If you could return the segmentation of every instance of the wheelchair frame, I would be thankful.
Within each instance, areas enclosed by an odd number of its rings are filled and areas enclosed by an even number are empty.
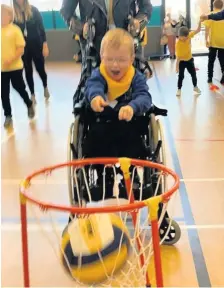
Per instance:
[[[154,143],[146,143],[151,147],[153,151],[152,155],[156,156],[154,160],[166,166],[166,153],[164,133],[162,122],[159,116],[167,116],[167,110],[163,109],[153,106],[150,115],[148,128],[149,138]],[[82,111],[83,99],[78,95],[79,99],[75,98],[73,102],[74,106],[74,111],[73,111],[75,118],[74,122],[70,125],[68,139],[67,156],[67,160],[70,161],[82,158],[82,152],[80,148],[82,144],[79,140],[83,141],[82,136],[83,130],[80,124],[80,112]],[[177,222],[169,218],[168,214],[165,209],[165,204],[163,204],[163,207],[160,207],[160,219],[159,223],[167,235],[175,232],[175,237],[167,240],[165,239],[162,242],[167,245],[173,245],[179,240],[181,235],[181,231],[179,226]],[[93,29],[94,19],[91,19],[88,21],[89,25],[89,29],[87,38],[86,55],[86,63],[85,67],[82,67],[82,73],[86,73],[83,78],[83,74],[81,77],[80,83],[85,81],[91,74],[93,58],[91,54],[91,50],[93,47],[94,27]],[[69,165],[67,169],[68,177],[68,181],[69,199],[71,205],[76,205],[74,198],[74,192],[73,190],[75,186],[74,179],[74,167]],[[167,192],[167,178],[165,174],[162,177],[161,193]],[[138,39],[134,41],[137,43],[136,48],[139,48],[140,39]],[[82,89],[78,88],[80,93],[82,93]],[[164,233],[160,238],[165,238]],[[138,70],[140,66],[140,62],[138,62]],[[140,59],[136,59],[136,61],[141,61]],[[130,22],[133,20],[129,18]]]

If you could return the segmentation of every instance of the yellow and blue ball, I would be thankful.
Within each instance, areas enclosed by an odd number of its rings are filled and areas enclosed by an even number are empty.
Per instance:
[[[130,248],[130,236],[127,228],[122,221],[120,217],[115,214],[94,214],[85,219],[75,219],[69,223],[63,233],[61,246],[62,254],[62,262],[67,271],[71,273],[72,277],[85,284],[97,284],[107,279],[107,275],[110,276],[120,270],[128,259]]]

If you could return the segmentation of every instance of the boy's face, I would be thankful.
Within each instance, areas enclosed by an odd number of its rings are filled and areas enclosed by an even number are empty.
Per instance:
[[[6,9],[2,8],[1,11],[1,25],[3,26],[8,25],[11,21],[11,16],[10,14]]]
[[[179,40],[185,42],[188,38],[188,36],[179,36]]]
[[[115,49],[111,47],[107,47],[104,51],[102,57],[102,62],[104,63],[106,70],[108,74],[113,80],[118,81],[122,79],[127,72],[129,68],[133,63],[134,59],[134,55],[131,54],[130,47],[122,46],[119,49]]]

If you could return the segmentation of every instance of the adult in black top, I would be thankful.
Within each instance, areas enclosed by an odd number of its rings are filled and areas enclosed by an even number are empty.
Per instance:
[[[152,7],[151,0],[63,0],[62,6],[60,11],[62,16],[66,22],[72,29],[74,32],[80,36],[81,45],[85,47],[85,37],[87,29],[88,29],[86,21],[90,18],[94,18],[96,22],[95,25],[96,33],[95,31],[94,45],[97,51],[100,52],[100,46],[102,39],[109,28],[112,20],[113,24],[118,28],[128,29],[128,16],[131,15],[134,17],[135,30],[139,30],[140,26],[146,26],[151,17],[152,11]],[[79,4],[80,16],[81,19],[77,18],[76,9]]]
[[[41,15],[37,8],[29,4],[28,0],[13,0],[14,13],[15,15],[14,23],[19,26],[23,33],[26,43],[25,51],[23,57],[26,79],[28,84],[32,99],[34,103],[36,102],[35,95],[33,75],[32,61],[34,63],[37,71],[42,81],[44,89],[44,95],[47,100],[50,96],[47,85],[47,75],[45,69],[45,59],[49,54],[45,31]]]

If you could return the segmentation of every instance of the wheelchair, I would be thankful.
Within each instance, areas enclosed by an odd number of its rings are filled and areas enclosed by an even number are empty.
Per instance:
[[[99,113],[98,115],[92,112],[85,102],[85,98],[84,94],[85,84],[93,69],[98,66],[96,54],[93,43],[94,31],[94,19],[88,20],[89,28],[87,39],[87,44],[85,48],[85,58],[83,62],[80,81],[73,99],[73,106],[74,122],[70,125],[67,146],[67,159],[69,162],[77,159],[87,158],[85,150],[87,140],[93,123],[106,121],[104,117],[112,123],[117,116],[109,109],[107,115]],[[162,164],[166,166],[166,152],[163,125],[160,116],[167,116],[167,110],[152,105],[151,109],[143,116],[137,116],[132,118],[136,129],[140,131],[140,135],[142,143],[142,155],[138,159],[153,161]],[[97,168],[90,166],[85,168],[87,177],[84,179],[81,169],[77,173],[72,166],[68,166],[68,187],[70,204],[74,206],[85,205],[90,200],[85,190],[81,191],[81,203],[76,190],[77,183],[74,179],[74,173],[78,174],[79,187],[85,187],[84,182],[87,181],[90,188],[92,187],[91,194],[95,201],[101,201],[102,191],[97,190]],[[143,189],[143,198],[139,199],[138,189],[133,189],[135,200],[143,200],[154,195],[154,192],[157,188],[157,194],[164,193],[167,189],[167,182],[166,175],[159,175],[155,169],[145,168],[143,173],[144,183],[146,183],[145,189]],[[160,230],[160,238],[165,245],[172,245],[178,242],[181,236],[181,231],[177,222],[169,217],[168,213],[165,208],[166,204],[161,204],[159,208]],[[146,69],[151,70],[147,61],[137,57],[134,64],[135,68],[144,73]],[[135,50],[137,51],[142,40],[138,35],[135,40]],[[125,189],[120,182],[119,196],[125,198]],[[134,178],[138,178],[138,174],[132,171]],[[108,198],[112,196],[109,191]],[[150,186],[150,189],[146,188]]]

